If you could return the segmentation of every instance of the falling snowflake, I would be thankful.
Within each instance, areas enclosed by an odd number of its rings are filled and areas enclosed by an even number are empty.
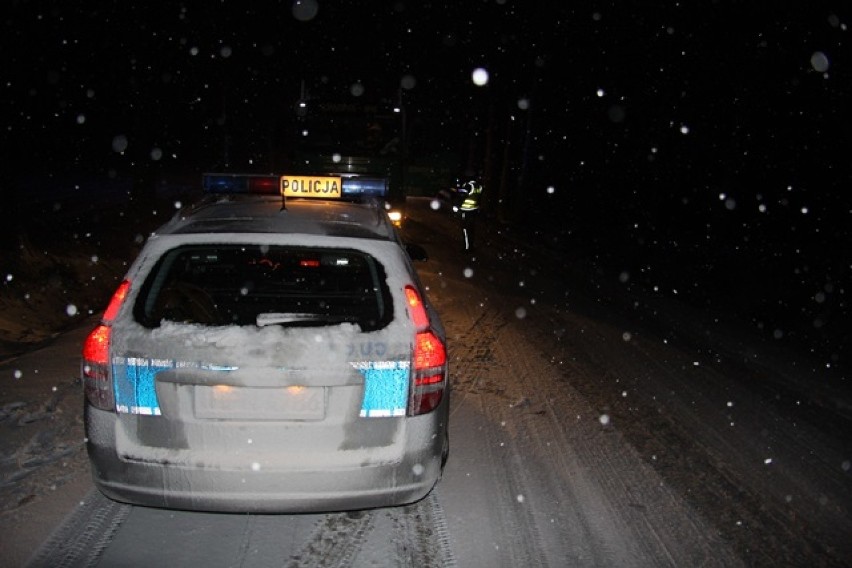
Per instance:
[[[318,12],[319,8],[318,4],[316,0],[296,0],[293,4],[292,9],[292,13],[295,18],[300,21],[305,22],[309,21],[315,18]]]
[[[118,153],[122,153],[126,151],[128,146],[128,140],[126,136],[122,135],[118,135],[113,138],[112,143],[112,150]]]
[[[810,61],[812,66],[817,72],[824,73],[827,71],[830,65],[827,55],[821,51],[817,51],[812,54]]]
[[[489,79],[489,75],[486,69],[480,67],[473,70],[471,77],[473,82],[477,86],[484,86],[488,83]]]

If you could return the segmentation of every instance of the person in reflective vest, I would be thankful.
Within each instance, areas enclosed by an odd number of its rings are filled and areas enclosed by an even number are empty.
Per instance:
[[[461,213],[464,250],[469,251],[473,249],[476,224],[476,219],[478,216],[480,205],[480,200],[483,190],[482,185],[472,179],[461,188],[463,198],[459,209]]]

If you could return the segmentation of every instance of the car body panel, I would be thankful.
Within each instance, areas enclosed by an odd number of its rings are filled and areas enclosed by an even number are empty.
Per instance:
[[[158,427],[157,416],[119,415],[87,406],[88,449],[93,462],[93,475],[99,489],[107,496],[119,501],[148,506],[230,512],[287,513],[351,510],[407,504],[425,497],[441,477],[443,441],[435,432],[442,432],[446,426],[448,400],[439,409],[422,417],[365,419],[373,437],[400,440],[384,452],[385,459],[380,459],[382,450],[354,448],[339,451],[350,465],[330,461],[328,452],[314,454],[313,464],[306,464],[304,457],[311,447],[312,434],[299,436],[298,428],[289,439],[300,439],[299,446],[256,442],[274,436],[279,427],[253,423],[240,425],[240,438],[228,442],[241,451],[230,459],[230,467],[201,463],[189,452],[178,450],[152,451],[140,461],[133,455],[119,455],[114,449],[131,445],[120,439],[126,432]],[[288,456],[299,455],[300,467],[288,467]],[[121,421],[135,422],[136,426],[118,425]],[[266,445],[267,451],[255,450]]]
[[[419,290],[431,319],[433,332],[445,342],[444,329],[422,290],[406,250],[389,224],[372,209],[345,204],[292,203],[285,213],[274,199],[248,199],[224,204],[221,199],[179,215],[150,238],[126,275],[131,285],[111,324],[109,362],[115,397],[115,411],[86,406],[87,443],[95,484],[110,498],[135,504],[203,510],[272,512],[330,511],[405,504],[424,497],[439,479],[445,458],[449,408],[449,382],[438,408],[419,416],[407,415],[411,393],[412,358],[415,330],[404,291],[407,286]],[[179,247],[220,245],[247,248],[298,247],[356,251],[380,262],[394,317],[377,328],[364,331],[358,324],[346,323],[308,327],[237,325],[206,325],[161,320],[154,328],[138,320],[139,302],[147,302],[146,286],[163,255]]]

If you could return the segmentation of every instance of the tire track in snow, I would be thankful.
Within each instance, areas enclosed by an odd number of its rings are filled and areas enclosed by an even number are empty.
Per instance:
[[[447,527],[442,509],[435,490],[421,501],[405,506],[323,515],[315,524],[309,537],[284,565],[289,568],[318,567],[398,566],[408,568],[452,568],[455,564],[447,533]]]
[[[598,443],[583,448],[569,442],[562,430],[550,401],[551,393],[546,379],[552,372],[532,355],[524,338],[519,336],[514,329],[508,328],[500,344],[503,357],[510,361],[509,370],[519,391],[517,401],[501,412],[501,421],[523,447],[525,460],[535,459],[541,463],[540,467],[522,469],[529,479],[527,485],[537,488],[530,500],[529,507],[543,517],[549,515],[558,522],[560,538],[563,544],[565,558],[554,559],[554,562],[571,560],[578,563],[627,566],[635,554],[624,554],[630,546],[613,538],[626,532],[626,528],[613,521],[616,516],[577,462],[579,452],[599,451]],[[595,482],[600,483],[600,477],[611,473],[599,469],[595,474]],[[577,408],[576,400],[572,404],[561,404],[559,408]]]
[[[354,559],[363,546],[374,524],[376,512],[372,511],[361,511],[357,512],[329,514],[325,515],[317,522],[310,538],[297,553],[293,555],[285,565],[289,568],[312,567],[320,566],[329,568],[336,567],[347,567],[352,565]]]
[[[627,494],[621,477],[634,466],[623,455],[623,448],[606,439],[608,435],[593,418],[591,412],[582,412],[589,422],[583,426],[583,435],[570,438],[565,434],[564,418],[555,409],[582,409],[584,401],[563,399],[554,404],[554,369],[522,335],[516,324],[502,326],[501,336],[494,342],[495,355],[503,368],[502,379],[510,388],[510,404],[488,404],[487,411],[509,436],[510,464],[519,488],[526,488],[516,498],[533,519],[530,523],[550,565],[561,565],[566,562],[627,566],[675,564],[670,553],[661,542],[646,544],[649,534],[635,535],[624,514],[634,512],[616,496]],[[570,421],[570,427],[576,430],[578,425]],[[586,467],[584,463],[593,463],[595,467]]]
[[[709,528],[683,500],[668,489],[613,427],[604,427],[598,420],[604,410],[594,408],[565,381],[564,372],[545,353],[534,332],[543,322],[534,315],[521,320],[505,306],[506,296],[494,295],[494,302],[464,303],[466,282],[444,280],[440,287],[451,288],[449,296],[438,296],[440,312],[452,314],[447,322],[454,392],[451,431],[478,425],[476,458],[488,465],[471,466],[472,471],[488,469],[489,485],[500,496],[486,514],[494,514],[496,527],[484,527],[482,533],[502,543],[497,561],[512,565],[562,565],[573,562],[600,565],[738,565],[738,561],[711,530],[709,537],[703,530]],[[523,541],[535,543],[536,552],[517,544],[516,534],[524,534]],[[484,422],[467,424],[470,413],[485,416]],[[595,373],[595,367],[575,366],[571,372]],[[506,502],[515,496],[517,503]]]
[[[600,410],[613,413],[616,427],[668,487],[704,515],[693,520],[710,538],[707,545],[719,549],[730,546],[748,563],[769,564],[777,561],[797,565],[818,557],[831,562],[848,555],[848,519],[838,510],[825,506],[824,480],[837,475],[836,466],[844,457],[822,443],[823,436],[808,424],[783,415],[767,397],[755,395],[743,380],[735,362],[692,343],[665,342],[634,328],[628,341],[617,328],[605,329],[600,321],[580,320],[581,334],[564,335],[558,343],[541,336],[539,344],[562,356],[567,376]],[[674,527],[662,530],[669,542],[677,542],[684,527]],[[834,454],[835,471],[831,472],[822,457]],[[560,327],[578,316],[565,316],[553,326]],[[591,377],[583,368],[598,375]]]
[[[599,409],[595,409],[566,382],[556,368],[543,363],[543,358],[527,357],[514,359],[515,375],[524,380],[531,394],[533,408],[541,408],[540,419],[528,418],[517,425],[535,440],[542,454],[549,454],[550,470],[563,476],[560,485],[550,490],[561,491],[565,499],[579,510],[568,522],[568,528],[576,521],[584,525],[577,535],[578,543],[586,558],[590,555],[599,565],[737,565],[737,559],[728,555],[718,538],[700,519],[696,513],[666,487]],[[572,369],[574,376],[588,372],[579,366]],[[521,336],[504,344],[516,344],[524,341]],[[571,409],[577,416],[564,416],[565,409]],[[535,352],[533,344],[526,347]]]
[[[549,566],[536,523],[529,506],[523,504],[524,495],[529,494],[525,478],[522,474],[524,467],[522,454],[510,443],[507,447],[501,431],[491,426],[501,423],[502,417],[495,414],[493,398],[505,399],[505,380],[497,380],[496,376],[505,363],[495,352],[500,340],[500,333],[506,322],[495,309],[487,307],[478,315],[470,314],[465,333],[460,333],[458,337],[475,337],[473,344],[469,345],[457,340],[451,343],[454,397],[463,394],[455,407],[456,416],[461,412],[462,405],[473,407],[477,413],[485,418],[486,426],[479,431],[484,441],[478,444],[484,463],[488,470],[488,486],[493,490],[488,503],[471,503],[472,507],[487,506],[489,515],[495,515],[497,523],[493,527],[496,552],[504,566]]]
[[[76,510],[65,520],[39,549],[27,565],[29,568],[92,567],[96,566],[99,558],[110,542],[116,532],[132,510],[132,506],[111,501],[96,490],[92,490]]]
[[[418,503],[403,507],[388,509],[385,514],[391,522],[395,554],[396,566],[411,568],[452,568],[457,564],[450,548],[446,522],[436,492],[434,491]],[[382,529],[378,525],[374,531],[378,532]]]

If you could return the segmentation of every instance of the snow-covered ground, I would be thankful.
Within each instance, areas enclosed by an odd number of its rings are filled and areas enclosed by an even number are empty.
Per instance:
[[[60,526],[37,557],[46,564],[61,551],[84,558],[76,547],[99,552],[102,563],[204,563],[211,566],[260,565],[271,559],[289,565],[515,566],[520,565],[847,565],[852,562],[849,422],[852,406],[839,378],[807,357],[764,338],[736,314],[692,309],[674,299],[608,278],[586,260],[555,257],[519,229],[484,223],[476,255],[461,253],[456,220],[424,199],[415,201],[407,233],[430,251],[430,261],[418,266],[447,327],[453,380],[450,459],[444,477],[431,497],[414,506],[353,515],[255,516],[200,515],[109,505],[90,491],[83,439],[76,355],[92,309],[70,288],[93,279],[111,284],[122,274],[112,255],[70,254],[92,272],[69,277],[63,300],[49,300],[49,283],[27,282],[31,302],[52,303],[72,329],[53,338],[62,325],[48,324],[39,333],[47,342],[22,355],[7,354],[0,364],[0,509],[1,554],[13,565],[23,562]],[[44,310],[17,301],[7,285],[3,298],[6,327],[36,329],[33,317]],[[110,234],[88,236],[94,245],[133,243],[139,231],[117,225]]]

